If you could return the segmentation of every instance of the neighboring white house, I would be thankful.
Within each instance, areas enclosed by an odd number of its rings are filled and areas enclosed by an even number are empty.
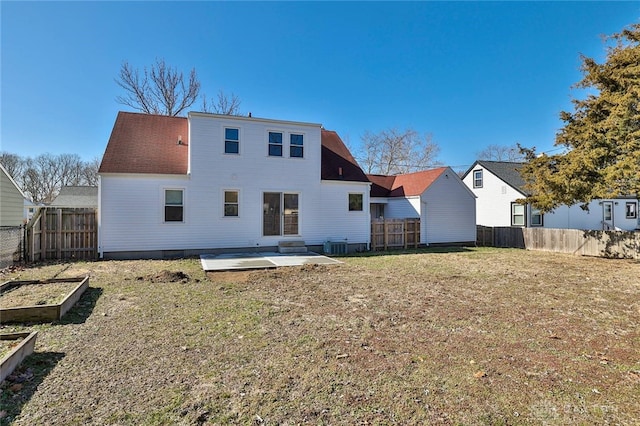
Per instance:
[[[25,196],[17,184],[4,167],[0,163],[0,227],[16,227],[22,225],[24,220],[24,204]]]
[[[563,206],[543,215],[530,205],[518,204],[516,200],[527,197],[524,187],[525,182],[520,175],[519,170],[523,163],[490,161],[476,161],[463,176],[463,181],[477,197],[476,208],[477,224],[485,226],[513,226],[597,230],[617,229],[630,231],[639,228],[638,215],[638,200],[634,197],[596,200],[588,204],[588,210],[582,209],[579,205]]]
[[[327,240],[346,242],[350,249],[366,249],[370,240],[369,192],[370,183],[336,133],[325,130],[318,124],[191,112],[186,118],[119,112],[99,170],[99,253],[106,258],[157,257],[195,254],[233,249],[242,250],[273,250],[282,241],[303,241],[312,249],[320,249]]]
[[[367,175],[372,184],[370,213],[373,218],[397,219],[412,218],[420,218],[421,233],[420,244],[475,244],[476,234],[475,197],[453,170],[447,166],[435,169],[393,176],[377,175]]]

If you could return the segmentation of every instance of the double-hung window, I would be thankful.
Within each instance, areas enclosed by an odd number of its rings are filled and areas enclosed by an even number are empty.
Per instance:
[[[290,134],[290,157],[295,158],[303,158],[304,151],[303,142],[303,134]]]
[[[482,188],[483,186],[483,170],[474,170],[473,173],[473,188]]]
[[[283,134],[280,132],[269,132],[268,151],[268,156],[275,156],[282,157],[283,153]]]
[[[164,222],[183,222],[184,218],[184,203],[183,190],[179,189],[166,189],[164,192],[165,203],[164,214]]]
[[[239,196],[238,191],[229,190],[224,192],[224,217],[239,217]]]
[[[239,135],[239,129],[235,128],[224,128],[225,133],[224,152],[227,154],[239,154],[239,142],[240,144]]]
[[[525,205],[520,204],[515,202],[511,204],[511,226],[525,226]]]
[[[543,226],[543,216],[540,210],[532,208],[531,213],[531,226],[534,227],[539,227]]]

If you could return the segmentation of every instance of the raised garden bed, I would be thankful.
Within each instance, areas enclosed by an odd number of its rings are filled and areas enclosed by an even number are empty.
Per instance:
[[[89,285],[89,276],[83,277],[28,281],[8,281],[0,285],[0,302],[3,306],[0,310],[0,323],[33,322],[48,322],[61,319],[80,298]],[[21,291],[26,295],[20,296],[20,306],[10,306],[11,293]],[[60,292],[62,287],[63,293],[56,296],[56,292]]]
[[[0,356],[0,382],[10,375],[17,366],[28,356],[33,353],[37,334],[37,331],[29,333],[14,333],[0,334],[0,348],[2,356]]]

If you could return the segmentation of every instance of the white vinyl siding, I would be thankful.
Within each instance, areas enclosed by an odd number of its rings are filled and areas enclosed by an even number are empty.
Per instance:
[[[478,225],[489,226],[511,226],[511,203],[525,196],[486,169],[478,167],[464,177],[464,182],[471,191],[477,196],[476,203],[476,219]],[[474,175],[477,170],[482,170],[482,188],[474,188]]]
[[[576,229],[593,230],[603,230],[603,210],[602,201],[611,201],[613,205],[612,215],[613,219],[613,226],[618,229],[632,231],[640,228],[640,224],[637,218],[626,218],[626,202],[636,202],[631,200],[627,199],[594,200],[588,204],[588,210],[584,210],[577,204],[570,207],[563,205],[544,215],[544,228]]]
[[[503,181],[488,170],[476,164],[475,168],[464,177],[464,183],[477,195],[476,206],[477,225],[496,227],[501,226],[512,226],[511,204],[526,196]],[[613,201],[612,215],[614,228],[630,231],[640,228],[640,223],[637,218],[626,218],[626,202],[634,202],[638,200],[627,198],[609,200],[595,200],[589,203],[586,211],[579,204],[568,206],[564,205],[544,214],[541,218],[541,226],[545,228],[603,230],[603,201]],[[535,216],[535,209],[530,205],[525,205],[525,220],[526,226],[538,226]],[[474,188],[474,171],[482,169],[483,188]]]
[[[414,197],[396,197],[388,199],[388,203],[385,208],[385,219],[420,218],[420,199],[419,195]]]
[[[422,209],[421,216],[421,243],[428,244],[476,242],[476,199],[456,174],[450,169],[440,175],[427,189],[421,196]]]
[[[389,197],[385,206],[385,219],[421,218],[421,244],[427,244],[469,242],[474,242],[476,238],[475,205],[475,197],[471,192],[453,171],[449,169],[444,172],[431,184],[421,196],[403,197]]]
[[[275,247],[282,239],[293,238],[304,240],[307,245],[320,245],[328,238],[339,237],[351,243],[369,243],[370,221],[368,211],[349,213],[347,201],[349,192],[365,194],[363,204],[368,205],[369,183],[321,181],[321,125],[252,119],[240,117],[224,117],[195,113],[190,116],[190,175],[101,175],[101,252],[169,250],[202,250],[218,248],[246,248]],[[296,236],[262,236],[263,204],[262,198],[264,192],[299,193],[299,230]],[[267,156],[265,144],[268,133],[275,128],[286,134],[304,134],[304,158],[291,159]],[[161,196],[163,188],[185,188],[184,225],[163,227],[163,201]],[[222,147],[225,127],[240,128],[241,155],[224,155]],[[239,217],[224,217],[224,192],[239,189]]]

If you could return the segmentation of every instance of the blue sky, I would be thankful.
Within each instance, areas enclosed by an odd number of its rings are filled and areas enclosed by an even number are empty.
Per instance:
[[[570,87],[580,79],[580,53],[601,60],[606,56],[601,35],[614,33],[640,19],[640,2],[183,2],[1,2],[1,121],[0,150],[31,157],[44,153],[76,153],[86,160],[102,156],[118,110],[132,110],[114,100],[122,91],[114,81],[124,60],[141,69],[159,58],[185,72],[195,67],[205,93],[212,97],[220,90],[241,97],[241,111],[259,117],[320,123],[339,134],[355,149],[363,133],[393,128],[411,128],[431,135],[440,148],[439,161],[460,171],[473,163],[477,153],[491,144],[511,145],[517,142],[544,151],[552,148],[561,110],[572,110],[570,99],[581,94]],[[200,110],[200,101],[191,109]]]

